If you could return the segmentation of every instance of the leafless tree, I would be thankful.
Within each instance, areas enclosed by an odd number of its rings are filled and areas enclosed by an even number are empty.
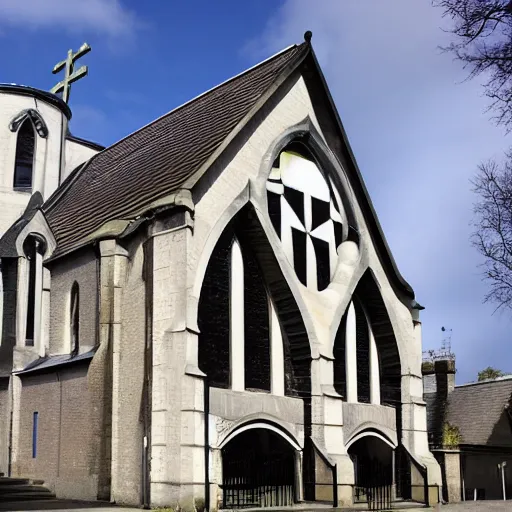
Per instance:
[[[508,130],[512,130],[512,0],[433,0],[433,4],[443,9],[444,16],[452,19],[453,25],[451,31],[455,37],[455,41],[443,50],[453,52],[469,71],[470,79],[481,74],[484,78],[484,85],[485,93],[490,100],[490,107],[496,114],[495,119],[498,124],[505,126]]]
[[[495,113],[494,122],[505,127],[508,132],[512,131],[512,0],[433,0],[433,4],[441,8],[444,16],[450,18],[452,22],[451,30],[455,40],[443,50],[453,53],[469,72],[468,79],[478,76],[482,77],[485,93],[490,100],[489,109]],[[479,165],[477,177],[473,180],[474,190],[478,199],[474,206],[475,219],[472,241],[474,245],[484,258],[484,277],[489,281],[490,289],[484,300],[497,303],[497,308],[512,308],[512,149],[499,162],[492,160]]]
[[[502,165],[492,161],[480,164],[477,176],[473,181],[474,190],[478,196],[478,200],[474,206],[475,218],[474,225],[475,229],[472,240],[473,244],[484,257],[483,265],[485,278],[489,281],[490,289],[484,300],[496,303],[498,309],[502,307],[512,308],[512,153],[508,152]]]

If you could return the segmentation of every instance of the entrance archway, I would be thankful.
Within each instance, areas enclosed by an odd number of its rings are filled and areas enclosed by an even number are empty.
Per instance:
[[[394,447],[385,437],[376,432],[368,432],[358,435],[349,445],[347,451],[353,462],[355,475],[354,498],[354,502],[364,502],[377,499],[387,505],[392,499],[394,479]]]
[[[242,432],[232,438],[221,450],[222,456],[223,480],[223,508],[237,508],[283,506],[289,506],[295,502],[296,492],[296,481],[295,470],[296,450],[285,438],[272,430],[265,428],[253,428]]]

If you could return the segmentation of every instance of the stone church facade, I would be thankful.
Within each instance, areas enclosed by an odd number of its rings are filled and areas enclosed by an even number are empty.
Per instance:
[[[441,472],[428,447],[421,370],[421,326],[415,294],[396,268],[310,42],[291,47],[183,105],[106,149],[71,136],[68,131],[69,107],[56,96],[23,86],[0,86],[0,235],[1,287],[0,404],[0,473],[42,479],[60,497],[109,500],[126,504],[218,508],[283,505],[304,501],[333,501],[346,506],[356,501],[371,469],[378,466],[395,497],[437,502]]]

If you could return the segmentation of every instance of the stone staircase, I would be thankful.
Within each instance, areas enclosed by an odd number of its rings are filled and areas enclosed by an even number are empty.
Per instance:
[[[4,502],[27,501],[38,500],[55,499],[55,495],[48,489],[42,485],[44,482],[40,480],[32,480],[21,478],[0,477],[0,503]]]

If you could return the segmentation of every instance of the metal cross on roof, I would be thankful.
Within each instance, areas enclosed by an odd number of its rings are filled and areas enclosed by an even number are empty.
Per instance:
[[[84,43],[75,54],[71,49],[68,52],[67,58],[54,66],[52,73],[55,74],[65,68],[65,75],[64,79],[55,85],[50,91],[51,93],[56,94],[62,92],[62,98],[64,102],[68,103],[69,99],[71,84],[88,74],[88,67],[85,65],[74,71],[74,63],[81,57],[91,51],[91,47],[86,43]]]

